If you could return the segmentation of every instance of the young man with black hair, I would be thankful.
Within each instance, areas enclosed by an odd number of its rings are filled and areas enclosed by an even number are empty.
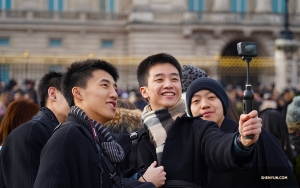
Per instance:
[[[116,143],[112,136],[103,124],[115,117],[116,104],[118,96],[116,91],[117,87],[116,83],[119,76],[116,68],[106,61],[89,59],[84,61],[74,62],[68,69],[62,81],[63,93],[71,109],[68,115],[66,122],[57,128],[45,146],[41,155],[41,161],[40,166],[34,187],[37,188],[44,187],[55,188],[59,187],[70,188],[92,188],[101,187],[105,188],[121,186],[124,181],[123,187],[127,187],[126,182],[129,182],[131,187],[156,187],[151,183],[144,183],[134,180],[123,179],[115,166],[124,159],[124,152],[120,145]],[[154,184],[160,187],[165,179],[165,173],[162,168],[153,168],[154,164],[149,166],[151,173],[145,174],[144,178],[150,174],[154,180]]]
[[[141,95],[148,100],[149,104],[143,110],[142,118],[144,130],[140,131],[141,138],[138,144],[138,153],[142,154],[136,158],[142,158],[142,162],[146,166],[157,160],[159,166],[163,166],[167,177],[165,187],[175,186],[188,187],[207,187],[208,183],[208,167],[218,171],[225,172],[235,169],[243,169],[250,166],[255,152],[252,148],[259,136],[261,129],[261,120],[257,115],[256,111],[241,116],[240,125],[239,130],[240,134],[225,134],[220,131],[216,123],[208,121],[205,121],[198,117],[194,118],[185,116],[185,104],[181,97],[182,88],[181,83],[181,67],[178,61],[172,56],[168,54],[163,53],[150,56],[143,60],[138,67],[137,72]],[[245,135],[254,134],[254,139],[246,139]],[[137,162],[136,167],[142,166]]]
[[[55,127],[60,123],[64,122],[70,109],[61,91],[61,81],[63,74],[61,73],[51,71],[42,77],[38,85],[37,92],[39,101],[41,108],[39,112],[28,122],[21,125],[11,132],[4,143],[1,151],[0,158],[1,158],[0,187],[21,188],[19,187],[32,188],[37,174],[40,162],[40,155],[44,146],[52,134]]]
[[[209,186],[212,187],[277,187],[297,187],[297,184],[290,169],[288,161],[283,151],[278,144],[277,140],[266,130],[262,129],[260,136],[255,146],[257,153],[251,167],[247,170],[239,170],[228,173],[218,173],[210,170],[210,178]],[[238,131],[238,123],[226,117],[229,106],[229,102],[228,97],[221,83],[213,79],[201,77],[193,81],[187,89],[186,94],[186,98],[187,112],[192,118],[201,114],[203,115],[202,119],[209,121],[213,121],[217,123],[223,133],[233,133]],[[283,176],[288,177],[283,179],[263,179],[263,177],[277,177]]]

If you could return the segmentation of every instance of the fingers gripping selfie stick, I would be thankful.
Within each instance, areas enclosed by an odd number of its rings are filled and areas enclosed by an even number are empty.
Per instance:
[[[237,44],[238,55],[242,56],[242,60],[247,62],[247,81],[243,97],[243,113],[246,114],[250,113],[253,109],[253,104],[254,94],[252,90],[252,87],[250,83],[250,63],[252,59],[252,57],[257,56],[257,48],[256,43],[252,42],[241,42]],[[247,135],[246,138],[249,139],[253,139],[254,137],[254,135]]]

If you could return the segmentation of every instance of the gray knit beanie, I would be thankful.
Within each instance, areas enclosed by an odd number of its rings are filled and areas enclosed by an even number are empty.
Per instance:
[[[289,129],[293,131],[300,131],[300,96],[296,96],[292,99],[294,100],[288,105],[286,117],[286,122]]]
[[[192,65],[182,65],[182,92],[186,92],[187,89],[190,84],[196,79],[200,77],[207,77],[207,75],[205,71],[199,68]]]

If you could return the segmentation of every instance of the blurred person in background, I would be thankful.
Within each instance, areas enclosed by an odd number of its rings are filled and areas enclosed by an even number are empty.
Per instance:
[[[290,142],[290,140],[286,123],[284,117],[277,109],[273,108],[267,108],[265,109],[259,113],[259,117],[262,119],[262,123],[263,127],[273,135],[277,140],[285,154],[291,166],[293,173],[294,171],[295,159]]]
[[[278,110],[283,114],[284,118],[285,119],[286,119],[287,109],[288,105],[292,102],[295,95],[294,91],[293,90],[293,89],[288,88],[286,89],[285,89],[283,93],[281,95],[280,100],[282,100],[278,102]]]
[[[0,93],[0,120],[2,119],[4,115],[7,108],[7,106],[9,103],[9,91],[7,89],[3,89]]]
[[[29,96],[27,97],[32,100],[37,104],[38,104],[38,101],[37,92],[34,87],[35,87],[35,82],[32,80],[25,80],[25,87],[24,96],[25,94]]]
[[[36,104],[30,101],[26,100],[17,100],[10,103],[2,120],[0,126],[0,144],[1,148],[8,135],[17,127],[22,124],[30,120],[39,110],[39,106]]]
[[[135,95],[136,97],[135,101],[133,103],[135,107],[141,110],[145,109],[144,108],[148,103],[142,96],[138,91]]]
[[[32,188],[34,184],[40,163],[40,156],[42,149],[52,134],[55,127],[60,123],[64,122],[70,109],[65,99],[62,94],[61,85],[62,73],[50,71],[41,78],[38,87],[38,95],[40,107],[40,111],[29,121],[16,128],[7,138],[2,147],[0,155],[0,187],[19,188]]]
[[[263,100],[259,108],[259,112],[260,112],[268,108],[277,109],[278,106],[276,101],[272,99],[272,93],[264,93],[263,96]],[[284,120],[284,117],[283,118]]]
[[[292,101],[288,106],[287,108],[286,121],[287,126],[289,130],[289,133],[293,133],[293,135],[291,139],[291,143],[294,148],[293,149],[294,155],[296,158],[296,164],[295,169],[298,182],[300,183],[300,96],[295,96]]]
[[[137,107],[131,102],[127,99],[117,99],[117,102],[116,107],[118,108],[133,109],[137,109]]]
[[[18,84],[14,79],[11,79],[7,85],[7,88],[5,88],[9,91],[9,95],[8,102],[9,103],[15,100],[15,97],[14,96],[16,91],[21,90],[21,89]]]
[[[142,128],[142,123],[141,119],[142,111],[136,108],[129,100],[125,99],[118,99],[117,102],[115,114],[115,118],[105,123],[104,125],[111,133],[118,134],[128,134],[138,130],[138,129]]]
[[[22,89],[18,88],[15,92],[14,90],[13,98],[14,99],[10,102],[18,100],[23,99],[24,93],[24,91]]]

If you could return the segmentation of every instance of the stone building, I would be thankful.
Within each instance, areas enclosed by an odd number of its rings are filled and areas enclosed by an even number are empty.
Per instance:
[[[20,84],[26,77],[38,81],[40,76],[49,70],[64,70],[71,62],[88,58],[98,58],[105,59],[115,64],[121,70],[121,79],[118,84],[121,89],[132,89],[138,87],[135,75],[136,66],[143,58],[156,53],[165,52],[174,55],[183,64],[193,64],[202,68],[212,77],[221,81],[225,84],[245,85],[246,63],[239,57],[231,58],[237,55],[236,44],[241,41],[252,41],[257,43],[259,56],[250,63],[251,71],[251,82],[255,86],[263,82],[267,84],[274,83],[275,70],[274,65],[275,41],[283,28],[285,0],[84,0],[0,0],[0,79],[5,82],[14,77]],[[300,34],[300,0],[289,0],[289,12],[290,28],[293,32],[295,39],[299,42]],[[299,58],[295,57],[297,64]]]

